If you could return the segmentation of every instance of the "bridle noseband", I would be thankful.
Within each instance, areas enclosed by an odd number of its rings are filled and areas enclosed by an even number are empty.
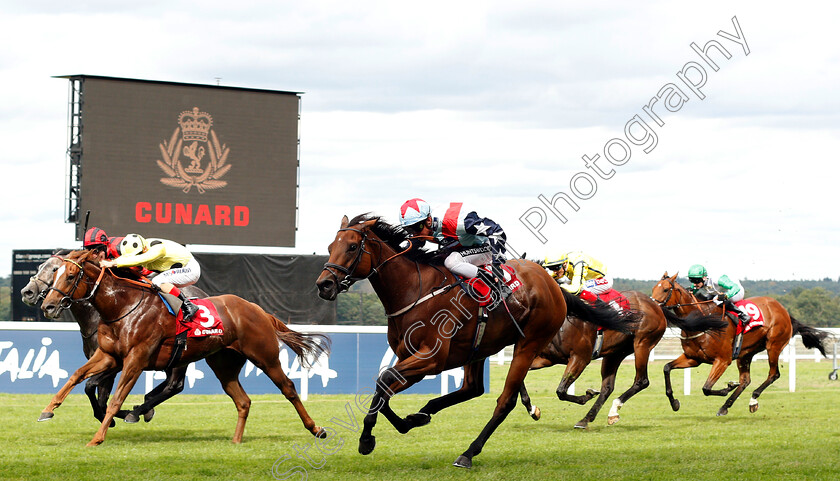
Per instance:
[[[365,244],[368,239],[369,230],[346,227],[338,230],[338,232],[347,231],[352,231],[361,235],[362,239],[357,250],[357,254],[350,266],[346,267],[342,265],[330,262],[326,262],[323,269],[330,273],[336,281],[339,293],[346,291],[357,281],[366,279],[378,273],[382,266],[393,259],[402,255],[411,250],[413,246],[411,239],[408,239],[409,243],[408,247],[402,251],[397,253],[381,262],[366,275],[361,277],[353,276],[360,262],[363,254],[367,254],[373,256],[371,252],[365,249]],[[337,270],[345,275],[344,279],[338,280]],[[380,243],[385,242],[378,239],[370,239]]]

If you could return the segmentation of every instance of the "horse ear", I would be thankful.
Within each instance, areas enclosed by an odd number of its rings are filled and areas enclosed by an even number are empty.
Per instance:
[[[670,279],[675,282],[679,272],[678,270],[677,273],[674,274]]]
[[[341,222],[341,227],[339,227],[343,229],[346,228],[349,224],[349,218],[345,215],[344,215]]]
[[[374,219],[370,219],[362,224],[366,227],[371,227],[379,220],[375,218]]]

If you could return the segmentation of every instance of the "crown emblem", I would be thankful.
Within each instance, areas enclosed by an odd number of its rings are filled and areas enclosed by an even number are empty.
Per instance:
[[[167,176],[160,179],[163,184],[181,189],[186,194],[194,187],[202,195],[206,190],[223,188],[228,182],[220,179],[232,168],[227,159],[231,149],[221,142],[213,128],[213,120],[209,113],[199,111],[198,106],[193,109],[181,112],[178,118],[178,124],[168,142],[164,141],[159,145],[162,158],[156,162]],[[182,165],[181,156],[190,163],[186,166]]]
[[[198,107],[194,107],[191,111],[184,111],[179,115],[178,120],[182,133],[182,137],[185,142],[192,141],[207,142],[208,134],[213,124],[212,119],[209,113],[199,111]]]

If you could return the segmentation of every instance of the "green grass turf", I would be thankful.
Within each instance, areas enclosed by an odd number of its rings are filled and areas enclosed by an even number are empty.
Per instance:
[[[624,405],[619,424],[608,426],[605,418],[612,400],[631,385],[634,367],[626,362],[620,370],[616,390],[588,431],[571,428],[590,407],[558,402],[554,393],[563,365],[530,373],[527,380],[533,401],[542,408],[542,420],[534,422],[519,404],[492,436],[470,471],[450,466],[454,459],[466,449],[489,419],[508,367],[491,366],[491,393],[436,414],[429,425],[400,436],[381,415],[374,431],[378,448],[368,457],[357,453],[358,434],[331,419],[350,419],[344,408],[353,396],[311,396],[305,405],[317,423],[334,429],[332,440],[319,451],[282,395],[255,395],[242,445],[230,443],[237,413],[227,396],[181,395],[159,407],[153,422],[128,425],[119,420],[101,447],[85,448],[98,426],[84,397],[72,394],[50,422],[34,422],[51,396],[0,394],[2,441],[0,448],[0,479],[92,479],[101,480],[276,479],[283,479],[340,480],[559,479],[582,480],[664,479],[693,480],[840,480],[840,381],[828,381],[831,363],[797,362],[797,392],[788,392],[787,365],[783,366],[782,377],[762,395],[758,412],[748,413],[749,393],[766,378],[767,361],[754,362],[752,384],[724,417],[714,416],[725,398],[703,396],[699,390],[711,366],[701,366],[692,372],[692,395],[683,395],[683,371],[675,371],[674,386],[683,408],[673,413],[664,394],[662,361],[650,365],[651,386]],[[419,409],[431,395],[398,395],[391,404],[403,416]],[[577,393],[600,386],[600,362],[594,362],[577,382]],[[718,385],[737,378],[735,367],[730,367]],[[298,455],[308,447],[309,463]],[[139,404],[140,396],[131,396],[128,404]],[[361,424],[363,416],[357,409],[356,420]]]

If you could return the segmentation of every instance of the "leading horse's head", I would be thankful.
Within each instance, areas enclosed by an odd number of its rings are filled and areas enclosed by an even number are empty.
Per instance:
[[[28,305],[33,306],[44,297],[46,296],[54,280],[56,271],[60,268],[64,256],[72,252],[71,250],[63,249],[56,252],[39,266],[36,274],[31,277],[29,282],[21,290],[22,301]]]
[[[55,278],[52,285],[41,306],[46,317],[54,319],[59,317],[62,311],[70,306],[73,301],[83,298],[90,293],[91,287],[97,279],[90,276],[99,275],[99,269],[97,264],[98,258],[95,252],[85,250],[83,251],[75,251],[63,259],[61,264],[55,273]],[[95,269],[96,273],[86,274],[85,270],[86,266]]]
[[[321,298],[328,300],[334,300],[340,292],[347,290],[354,282],[367,278],[374,274],[387,262],[412,249],[413,245],[406,232],[401,227],[389,225],[378,217],[362,214],[350,220],[344,215],[335,238],[328,248],[330,257],[316,283]]]
[[[651,298],[661,306],[666,306],[680,303],[683,298],[689,294],[687,290],[676,281],[678,273],[670,277],[666,271],[659,282],[655,285],[652,291]]]

